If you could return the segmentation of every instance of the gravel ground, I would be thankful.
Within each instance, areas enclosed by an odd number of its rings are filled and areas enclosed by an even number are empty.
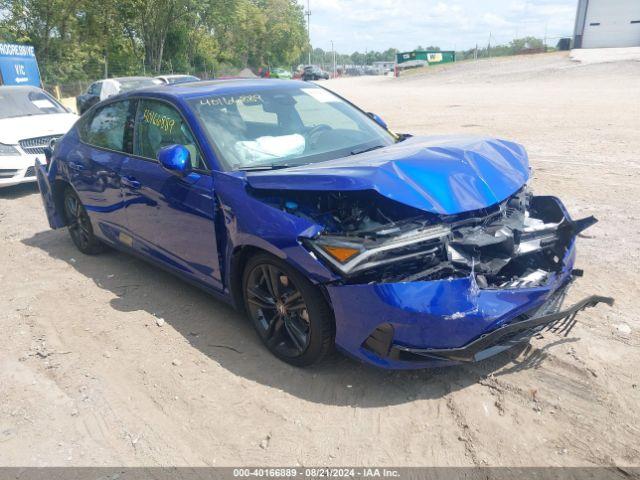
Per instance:
[[[525,347],[475,365],[419,372],[387,372],[369,368],[337,354],[315,369],[299,370],[279,362],[261,347],[249,323],[228,307],[158,269],[118,252],[88,258],[75,251],[65,231],[49,231],[37,191],[31,186],[0,190],[0,326],[4,333],[0,338],[0,465],[321,465],[458,466],[481,465],[535,466],[640,465],[639,295],[640,291],[640,159],[640,61],[582,65],[559,53],[527,57],[462,63],[396,79],[379,77],[336,80],[324,84],[386,119],[393,130],[418,134],[486,134],[520,141],[528,148],[535,173],[533,188],[538,193],[561,195],[574,217],[595,214],[601,221],[579,240],[578,266],[587,272],[573,287],[570,301],[591,293],[616,296],[616,306],[586,310],[567,339],[548,332]]]

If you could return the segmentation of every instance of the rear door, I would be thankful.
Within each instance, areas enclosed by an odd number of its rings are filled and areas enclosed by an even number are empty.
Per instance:
[[[96,234],[114,242],[118,242],[118,236],[125,223],[123,198],[121,189],[120,172],[123,163],[132,147],[132,127],[134,102],[125,100],[110,103],[99,108],[88,117],[81,120],[78,129],[80,140],[64,159],[69,179],[89,214]]]
[[[188,124],[175,106],[168,102],[152,99],[141,99],[138,103],[135,124],[133,155],[124,162],[122,170],[123,191],[126,207],[127,225],[131,245],[140,253],[174,270],[216,289],[222,289],[215,225],[215,205],[212,177],[206,165],[200,149]],[[157,154],[161,147],[175,144],[184,145],[191,151],[193,173],[182,177],[166,171],[157,160]]]

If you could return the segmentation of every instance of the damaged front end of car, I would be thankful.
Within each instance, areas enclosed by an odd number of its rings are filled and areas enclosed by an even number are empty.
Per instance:
[[[479,210],[453,214],[430,213],[395,201],[372,190],[343,192],[255,190],[252,195],[272,206],[322,226],[322,233],[299,239],[309,253],[333,271],[339,280],[324,284],[336,318],[336,344],[346,352],[370,363],[389,368],[413,368],[476,361],[500,352],[546,328],[560,329],[566,333],[573,327],[576,312],[601,302],[613,304],[611,298],[592,296],[562,311],[561,306],[572,279],[582,272],[574,270],[576,236],[598,220],[592,217],[574,221],[558,198],[547,196],[533,196],[525,186],[503,201]]]

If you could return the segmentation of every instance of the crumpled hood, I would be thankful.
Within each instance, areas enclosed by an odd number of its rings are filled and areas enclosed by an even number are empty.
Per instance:
[[[3,119],[0,119],[0,143],[15,145],[23,139],[42,137],[52,135],[62,135],[67,133],[79,118],[76,114],[69,113],[37,115]]]
[[[385,148],[362,154],[310,165],[280,170],[250,173],[246,177],[250,186],[259,189],[323,191],[373,190],[386,197],[410,206],[429,212],[448,215],[485,208],[500,202],[518,191],[529,179],[528,157],[522,145],[498,139],[471,137],[450,137],[414,137]]]

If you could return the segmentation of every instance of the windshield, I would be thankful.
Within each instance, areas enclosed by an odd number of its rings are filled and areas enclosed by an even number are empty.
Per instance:
[[[259,90],[233,95],[214,95],[189,100],[190,106],[205,128],[209,141],[217,147],[227,168],[231,170],[247,170],[261,168],[274,168],[306,164],[329,160],[393,144],[396,140],[392,134],[378,125],[366,115],[327,90],[314,86],[270,90]]]
[[[47,114],[66,113],[66,110],[52,97],[42,90],[18,88],[0,88],[0,119]]]
[[[167,80],[169,84],[178,84],[191,82],[195,82],[201,80],[197,77],[193,76],[178,76],[174,77],[167,77]]]
[[[139,79],[128,79],[124,80],[122,79],[118,80],[120,92],[126,92],[140,88],[148,87],[161,84],[159,80],[152,78],[141,78]]]

